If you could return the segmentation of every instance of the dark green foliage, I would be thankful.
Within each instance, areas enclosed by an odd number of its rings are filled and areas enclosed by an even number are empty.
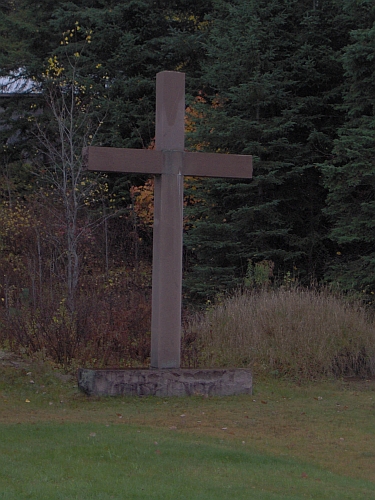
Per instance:
[[[275,264],[270,280],[292,273],[305,283],[328,277],[350,288],[373,290],[375,265],[374,244],[374,43],[374,5],[372,0],[259,0],[195,0],[96,0],[56,1],[6,0],[0,3],[0,75],[16,74],[30,79],[45,91],[59,80],[65,93],[73,87],[81,106],[78,110],[93,130],[102,122],[90,140],[97,145],[143,148],[152,147],[154,137],[155,75],[159,70],[180,70],[186,73],[190,120],[187,144],[190,149],[254,155],[254,176],[253,181],[191,180],[187,195],[185,250],[185,291],[188,299],[204,300],[242,284],[250,259],[253,263],[271,261]],[[31,99],[3,99],[1,135],[3,147],[0,151],[3,185],[2,199],[27,198],[37,184],[46,187],[48,183],[30,174],[35,158],[40,162],[34,119],[37,108],[39,122],[53,143],[57,139],[43,93],[35,93]],[[143,235],[148,247],[138,253],[138,230],[127,207],[131,206],[130,186],[144,183],[144,177],[111,175],[98,182],[98,194],[82,212],[83,219],[91,223],[103,214],[113,216],[97,240],[113,247],[113,257],[131,246],[134,255],[151,255],[151,234]],[[57,78],[51,72],[51,59],[66,70]],[[99,256],[106,254],[107,264],[132,260],[128,257],[110,260],[100,244]],[[124,232],[132,242],[121,247]]]
[[[356,23],[357,29],[351,31],[350,43],[343,52],[342,61],[345,71],[344,102],[341,108],[345,113],[346,119],[339,131],[339,136],[335,143],[332,160],[324,166],[325,184],[329,190],[327,213],[335,224],[330,235],[337,245],[337,257],[330,270],[329,277],[338,282],[346,289],[355,289],[370,292],[375,292],[375,224],[374,220],[375,208],[375,58],[375,7],[373,2],[348,2],[344,5]]]
[[[2,13],[0,17],[0,70],[1,72],[23,68],[31,76],[40,76],[42,69],[42,63],[53,49],[60,41],[61,33],[51,30],[49,22],[53,11],[59,6],[61,0],[40,0],[36,3],[31,0],[18,0],[14,2],[8,1],[3,2],[4,7],[1,7]]]
[[[154,138],[155,90],[155,74],[162,69],[181,69],[190,72],[189,77],[193,79],[199,58],[198,39],[202,38],[204,30],[201,26],[205,13],[210,9],[210,2],[195,2],[183,0],[174,3],[158,1],[134,0],[128,2],[116,1],[101,1],[52,2],[45,0],[36,4],[27,0],[12,3],[5,2],[3,7],[4,15],[0,23],[0,42],[7,48],[0,54],[0,75],[21,69],[22,76],[35,79],[42,88],[46,88],[46,70],[50,65],[49,59],[54,57],[65,70],[60,79],[70,78],[74,66],[76,85],[85,114],[90,113],[93,124],[103,121],[102,125],[95,135],[93,143],[108,146],[146,148],[151,146]],[[109,176],[118,199],[125,199],[129,203],[129,180],[120,181],[118,176]],[[40,109],[45,108],[43,96],[34,96],[33,105]],[[9,116],[20,107],[16,100],[9,108]],[[140,183],[143,179],[131,177],[131,182]],[[29,137],[24,130],[22,137],[24,141]],[[28,148],[34,148],[35,136]],[[79,53],[79,59],[74,56]]]
[[[206,10],[202,6],[187,2],[178,2],[172,7],[168,1],[165,7],[163,2],[134,0],[126,2],[94,2],[64,3],[54,13],[51,25],[56,32],[62,32],[78,24],[81,32],[91,33],[90,43],[86,47],[83,55],[85,64],[84,73],[105,84],[105,90],[100,93],[105,100],[106,112],[105,124],[98,140],[103,145],[142,148],[149,147],[154,137],[155,89],[155,76],[158,71],[182,69],[189,72],[190,66],[196,65],[194,48],[197,29],[196,25]],[[60,51],[65,52],[68,48],[73,54],[76,49],[74,44],[70,47],[62,47]]]
[[[193,231],[188,234],[186,240],[189,249],[196,248],[195,241],[207,237],[210,220],[214,226],[219,222],[228,226],[216,235],[211,231],[212,238],[208,253],[192,251],[198,265],[195,275],[198,280],[205,259],[220,261],[220,276],[229,275],[235,268],[237,276],[243,274],[248,259],[255,261],[269,259],[275,261],[277,273],[282,275],[296,267],[301,278],[307,280],[322,278],[326,260],[332,250],[327,239],[327,221],[322,213],[326,192],[321,182],[320,162],[331,156],[333,138],[343,115],[335,107],[340,101],[339,87],[342,81],[342,70],[337,54],[346,38],[345,18],[340,16],[337,2],[314,3],[297,1],[250,1],[238,0],[234,2],[217,1],[209,19],[212,24],[209,37],[205,46],[207,57],[203,63],[202,87],[203,91],[195,133],[191,137],[191,145],[201,144],[204,149],[222,152],[252,154],[254,158],[254,181],[246,184],[219,181],[207,184],[207,203],[205,207],[208,219],[197,216]],[[227,287],[225,281],[212,277],[216,284],[211,288]],[[223,246],[223,232],[229,244]]]

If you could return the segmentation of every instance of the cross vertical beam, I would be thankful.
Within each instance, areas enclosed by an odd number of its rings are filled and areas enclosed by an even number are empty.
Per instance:
[[[151,344],[151,368],[180,368],[181,320],[181,308],[183,228],[183,161],[184,139],[185,95],[185,74],[165,71],[158,74],[156,80],[156,130],[155,149],[163,152],[162,175],[155,175],[154,196],[153,256],[152,297]]]

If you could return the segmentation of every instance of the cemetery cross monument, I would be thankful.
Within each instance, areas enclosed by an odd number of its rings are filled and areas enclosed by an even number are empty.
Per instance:
[[[100,147],[86,147],[83,152],[86,168],[91,171],[155,174],[154,195],[153,259],[152,278],[151,362],[151,368],[164,369],[180,367],[181,323],[183,224],[183,190],[184,176],[213,177],[252,178],[252,157],[248,155],[235,155],[211,153],[188,152],[184,150],[185,100],[185,73],[172,71],[162,71],[156,75],[156,117],[155,150]]]

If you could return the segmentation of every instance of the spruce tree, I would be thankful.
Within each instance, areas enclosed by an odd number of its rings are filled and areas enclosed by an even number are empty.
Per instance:
[[[249,262],[272,261],[275,275],[296,274],[305,282],[322,277],[325,261],[331,250],[327,235],[327,221],[323,213],[326,191],[322,185],[319,164],[330,156],[337,126],[341,123],[342,113],[335,108],[339,102],[342,71],[338,53],[346,39],[346,19],[335,0],[325,2],[287,1],[253,1],[237,0],[233,2],[214,1],[215,9],[209,17],[210,35],[205,45],[206,57],[203,63],[202,90],[194,109],[195,130],[191,135],[191,146],[213,151],[250,154],[254,155],[254,177],[251,183],[237,182],[205,181],[200,185],[204,192],[199,198],[203,201],[192,208],[192,227],[185,238],[194,265],[187,277],[189,288],[200,282],[195,291],[197,296],[211,296],[215,290],[225,289],[241,282]]]
[[[373,294],[375,290],[375,144],[375,9],[373,1],[354,2],[349,0],[343,3],[353,23],[353,28],[350,34],[350,42],[343,51],[342,60],[345,71],[344,102],[341,108],[345,113],[345,122],[339,130],[339,135],[336,141],[331,160],[325,164],[323,171],[325,185],[329,191],[327,213],[333,222],[333,227],[330,236],[336,245],[336,256],[326,277],[338,283],[345,289],[353,289]]]

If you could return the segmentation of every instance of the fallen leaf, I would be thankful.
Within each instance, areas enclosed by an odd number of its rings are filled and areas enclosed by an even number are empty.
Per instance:
[[[91,437],[95,437],[96,435],[97,434],[93,432],[88,435]]]
[[[30,403],[30,400],[28,399],[25,400],[26,403]]]
[[[303,478],[307,478],[308,476],[306,472],[302,472],[301,477]]]
[[[266,404],[269,402],[262,400],[261,401],[262,404]]]

